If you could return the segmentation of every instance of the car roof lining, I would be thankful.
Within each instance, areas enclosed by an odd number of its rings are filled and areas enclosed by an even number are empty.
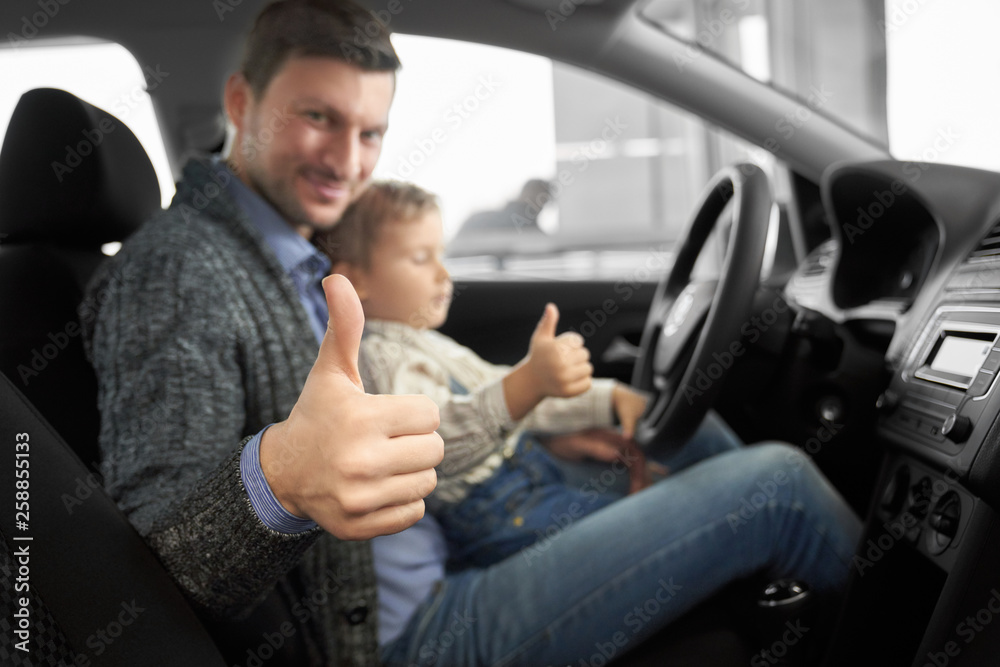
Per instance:
[[[446,0],[367,0],[364,4],[390,18],[391,31],[479,42],[535,53],[594,71],[638,88],[696,114],[759,145],[776,138],[775,123],[800,104],[739,71],[650,25],[633,10],[637,0],[602,0],[594,5],[572,0]],[[214,148],[223,137],[222,88],[226,76],[238,66],[242,39],[265,0],[177,0],[172,3],[140,3],[129,0],[108,0],[100,3],[67,3],[43,26],[46,43],[81,35],[116,42],[130,50],[142,66],[159,67],[172,74],[150,93],[162,127],[168,155],[175,175],[189,152]],[[788,139],[782,137],[776,152],[809,179],[817,180],[828,166],[841,161],[888,157],[886,151],[819,114]],[[0,24],[10,27],[22,25],[40,6],[28,0],[10,0],[0,4]],[[209,62],[194,49],[183,49],[182,44],[212,43],[215,56]],[[389,6],[399,8],[397,15],[386,12]]]

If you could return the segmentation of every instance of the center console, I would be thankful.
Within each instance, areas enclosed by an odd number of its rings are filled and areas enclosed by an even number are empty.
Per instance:
[[[910,341],[890,385],[879,400],[880,420],[879,437],[891,445],[854,563],[849,594],[833,656],[826,664],[917,665],[977,665],[1000,650],[1000,524],[992,508],[1000,498],[997,454],[1000,437],[995,424],[1000,408],[1000,302],[952,294],[953,300],[940,302]],[[868,609],[887,611],[874,624]],[[981,623],[996,613],[996,624]],[[995,613],[990,605],[996,592]]]
[[[1000,369],[1000,307],[969,305],[946,305],[939,307],[912,347],[901,371],[882,399],[886,417],[883,421],[882,435],[906,448],[917,448],[932,459],[960,473],[968,472],[984,437],[1000,407],[1000,392],[994,392],[994,381]]]

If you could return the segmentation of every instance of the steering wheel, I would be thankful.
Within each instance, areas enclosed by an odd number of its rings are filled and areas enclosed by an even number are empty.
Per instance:
[[[773,202],[768,177],[757,165],[745,163],[725,168],[715,175],[702,195],[671,269],[658,286],[644,327],[631,385],[652,395],[648,407],[636,427],[635,438],[649,453],[664,453],[680,447],[693,434],[718,395],[727,372],[747,348],[740,331],[750,320],[766,247]],[[732,225],[718,279],[708,281],[692,280],[692,271],[709,235],[728,207],[732,209]]]

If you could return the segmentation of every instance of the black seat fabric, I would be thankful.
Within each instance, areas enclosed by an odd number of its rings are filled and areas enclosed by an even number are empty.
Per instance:
[[[65,91],[39,88],[23,94],[13,114],[0,153],[0,318],[5,324],[0,343],[0,370],[9,377],[90,466],[97,462],[98,413],[96,403],[96,378],[84,355],[77,311],[87,281],[103,258],[101,244],[124,239],[161,205],[157,176],[140,142],[128,128],[113,116]]]
[[[0,464],[0,488],[5,489],[12,506],[0,514],[0,597],[3,603],[3,622],[12,625],[0,631],[0,659],[4,665],[82,664],[110,666],[161,665],[208,666],[224,664],[213,642],[160,563],[87,468],[6,376],[0,375],[0,434],[7,460]],[[20,598],[28,600],[30,654],[17,650]],[[25,516],[18,516],[13,506],[17,480],[26,488],[29,508]],[[23,581],[30,587],[26,592],[16,587]]]
[[[99,419],[96,376],[84,353],[79,323],[94,313],[91,304],[81,302],[86,283],[104,257],[101,244],[123,240],[160,207],[160,192],[156,174],[143,148],[132,132],[113,116],[63,90],[39,89],[24,93],[12,117],[0,155],[0,318],[5,324],[0,342],[0,369],[69,444],[85,465],[75,476],[85,484],[82,492],[97,484]],[[238,622],[204,619],[222,650],[236,662],[247,660],[247,651],[261,651],[260,643],[290,618],[280,595],[293,595],[290,582],[282,591],[276,590],[247,619]],[[278,664],[302,664],[306,649],[299,635],[284,640],[279,652],[271,644],[264,648]],[[49,606],[63,608],[65,600],[48,598],[73,592],[57,588],[57,593],[39,591]],[[62,583],[75,585],[86,571],[64,571]],[[83,647],[67,632],[72,648],[83,651]],[[87,597],[77,598],[79,609],[88,609]],[[111,281],[109,289],[128,278],[127,274]],[[119,664],[168,664],[157,660]],[[123,591],[115,604],[132,600]],[[97,534],[93,547],[104,540]],[[95,584],[98,595],[104,587]],[[0,650],[0,665],[6,663]]]

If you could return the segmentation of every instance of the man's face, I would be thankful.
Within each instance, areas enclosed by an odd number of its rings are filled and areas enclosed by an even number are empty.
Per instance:
[[[310,238],[315,230],[332,228],[369,178],[380,153],[394,90],[394,75],[390,72],[369,72],[335,59],[322,57],[292,57],[282,65],[258,100],[240,75],[234,76],[226,87],[227,108],[237,129],[236,140],[230,159],[242,180],[270,203],[303,237]]]

